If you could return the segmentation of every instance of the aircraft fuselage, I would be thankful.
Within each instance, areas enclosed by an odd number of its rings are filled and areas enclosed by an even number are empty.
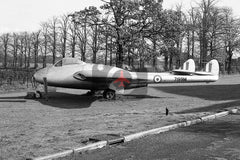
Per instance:
[[[114,86],[126,89],[141,87],[147,86],[147,84],[162,83],[179,83],[202,82],[213,82],[218,80],[218,75],[215,76],[211,75],[203,75],[205,76],[193,74],[189,75],[175,75],[169,72],[163,73],[134,72],[131,72],[120,68],[99,64],[94,64],[84,63],[82,64],[74,64],[70,65],[56,66],[45,68],[35,73],[34,77],[37,82],[43,83],[43,77],[46,77],[49,86],[81,89],[94,90],[103,90],[108,89]]]

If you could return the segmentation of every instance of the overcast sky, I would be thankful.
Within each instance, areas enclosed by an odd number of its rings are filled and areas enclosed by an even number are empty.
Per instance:
[[[58,16],[60,15],[69,13],[83,9],[88,6],[92,5],[96,6],[100,6],[102,4],[101,0],[0,0],[0,33],[7,32],[33,31],[40,28],[40,23],[46,21],[54,16]],[[176,3],[181,3],[181,1],[183,5],[187,9],[191,4],[195,6],[197,0],[164,0],[163,4],[164,8],[170,8],[174,7]],[[232,7],[236,16],[240,15],[240,0],[219,0],[219,6],[227,6]]]

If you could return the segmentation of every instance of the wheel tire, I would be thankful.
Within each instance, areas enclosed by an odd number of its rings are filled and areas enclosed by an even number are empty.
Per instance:
[[[111,100],[115,99],[116,95],[115,91],[113,90],[105,90],[103,94],[103,97],[108,100]]]
[[[36,91],[35,94],[35,98],[38,99],[42,98],[42,95],[40,91]]]

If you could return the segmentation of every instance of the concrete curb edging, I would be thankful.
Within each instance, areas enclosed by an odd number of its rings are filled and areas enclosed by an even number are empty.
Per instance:
[[[207,121],[208,121],[216,119],[216,115],[214,114],[215,115],[210,115],[202,117],[201,118],[202,122]]]
[[[58,153],[47,156],[35,158],[32,160],[47,160],[63,157],[69,155],[70,155],[75,152],[72,150],[68,150],[66,151],[65,151]]]
[[[215,114],[202,117],[192,120],[182,122],[175,124],[162,127],[153,129],[146,131],[141,132],[132,134],[115,139],[106,141],[102,141],[91,144],[78,148],[70,150],[65,151],[47,156],[35,158],[32,160],[47,160],[54,159],[66,156],[73,154],[73,156],[75,152],[80,153],[93,150],[102,148],[108,145],[112,145],[122,143],[127,142],[144,137],[150,135],[154,135],[169,131],[180,127],[184,127],[189,126],[200,123],[216,119],[217,118],[223,117],[228,115],[229,114],[233,113],[237,113],[239,109],[235,108],[227,111],[220,112]]]
[[[202,122],[202,119],[200,118],[192,120],[189,121],[186,121],[186,126],[188,126],[200,123]]]
[[[116,139],[110,140],[107,141],[107,145],[112,145],[122,143],[124,143],[124,137],[121,137]]]
[[[231,113],[230,112],[232,113],[232,110],[230,111],[224,111],[219,113],[215,114],[216,118],[227,116],[227,115]]]
[[[102,141],[98,142],[95,143],[91,144],[90,144],[86,146],[78,148],[73,150],[75,152],[83,152],[93,150],[102,148],[106,146],[107,145],[107,141]]]
[[[76,152],[79,153],[88,151],[102,148],[106,146],[107,145],[107,141],[101,141],[99,142],[98,142],[84,146],[84,147],[77,148],[72,150],[69,150],[54,154],[47,156],[35,158],[32,160],[49,160],[59,158],[73,154]]]
[[[192,121],[185,121],[187,122],[183,122],[171,125],[158,128],[146,131],[133,134],[125,136],[124,137],[124,142],[128,142],[133,140],[136,139],[141,138],[145,136],[158,134],[172,130],[177,128],[182,127],[188,126],[194,124],[190,122]]]
[[[155,129],[150,130],[137,133],[125,136],[124,137],[124,142],[129,142],[129,141],[143,137],[147,135],[150,135],[162,133],[171,130],[176,129],[176,128],[188,126],[196,124],[207,121],[214,120],[214,119],[226,116],[231,113],[235,113],[239,110],[237,109],[233,109],[231,110],[225,111],[211,115],[206,116],[198,118],[199,119],[190,120],[192,121],[187,121],[176,124],[171,125],[162,127]]]

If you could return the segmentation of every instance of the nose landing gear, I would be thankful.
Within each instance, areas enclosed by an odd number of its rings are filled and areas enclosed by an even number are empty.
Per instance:
[[[40,91],[36,91],[34,94],[34,95],[36,99],[41,99],[43,97],[41,92]]]

